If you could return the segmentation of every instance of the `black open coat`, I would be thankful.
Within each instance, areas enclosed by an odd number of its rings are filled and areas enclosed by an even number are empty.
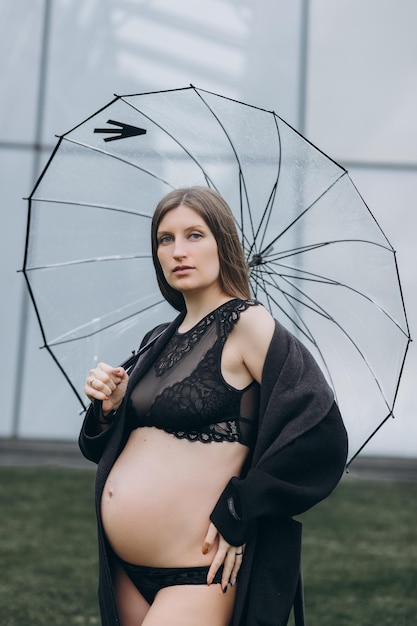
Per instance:
[[[278,322],[264,364],[261,388],[259,426],[256,444],[248,460],[242,477],[233,477],[221,495],[210,518],[224,538],[233,545],[246,544],[246,551],[239,575],[236,602],[231,626],[282,626],[286,624],[300,586],[301,524],[292,517],[307,510],[330,494],[343,474],[347,456],[347,437],[340,414],[323,374],[306,348]],[[98,464],[96,483],[96,503],[99,551],[99,601],[103,626],[115,626],[120,624],[114,600],[110,568],[111,552],[104,533],[100,513],[100,502],[105,482],[110,470],[130,435],[125,426],[125,405],[132,388],[143,375],[183,320],[182,313],[166,329],[147,352],[141,355],[130,376],[125,399],[108,431],[100,432],[97,425],[97,412],[93,405],[88,411],[80,434],[79,443],[83,455]],[[161,326],[144,337],[143,346],[161,332]],[[298,615],[298,623],[303,624],[302,611]]]

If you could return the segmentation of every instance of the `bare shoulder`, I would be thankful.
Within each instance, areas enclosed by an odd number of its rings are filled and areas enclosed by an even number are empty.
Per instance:
[[[255,306],[250,306],[241,314],[239,322],[237,326],[239,334],[242,334],[249,341],[264,344],[265,342],[269,346],[275,327],[275,322],[272,316],[263,305],[260,304]]]
[[[260,382],[262,374],[263,366],[271,341],[275,328],[275,321],[265,307],[259,305],[257,306],[251,306],[241,314],[238,324],[236,326],[236,339],[243,363],[254,378]]]

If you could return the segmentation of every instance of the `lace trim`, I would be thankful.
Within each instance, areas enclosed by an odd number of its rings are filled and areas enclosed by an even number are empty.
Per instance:
[[[180,361],[204,335],[210,326],[219,318],[220,337],[224,342],[239,319],[241,314],[251,306],[258,305],[257,301],[253,299],[241,301],[235,299],[225,303],[205,317],[187,332],[180,334],[176,334],[171,338],[161,356],[154,364],[154,368],[157,376],[160,377]]]
[[[197,584],[205,584],[209,567],[207,566],[200,566],[176,568],[172,567],[165,568],[144,566],[136,565],[121,561],[122,565],[133,582],[140,591],[142,586],[157,591],[165,587],[170,586]],[[213,581],[215,583],[221,582],[221,577],[223,565],[219,569]]]
[[[169,429],[163,429],[168,433],[173,435],[179,439],[186,439],[191,442],[198,441],[202,443],[221,442],[241,442],[241,437],[238,424],[235,420],[231,420],[209,425],[205,431],[198,431],[194,430],[190,431]]]
[[[259,304],[257,300],[252,299],[248,299],[250,300],[238,301],[234,300],[227,303],[224,306],[233,302],[234,304],[233,308],[229,311],[229,310],[219,311],[220,331],[222,339],[226,340],[228,336],[232,330],[234,326],[239,320],[242,313],[247,310],[250,306],[254,306]]]
[[[194,327],[188,332],[181,334],[175,334],[170,340],[162,356],[154,365],[157,376],[161,376],[179,362],[204,335],[207,329],[216,320],[214,312],[208,315],[204,318]]]

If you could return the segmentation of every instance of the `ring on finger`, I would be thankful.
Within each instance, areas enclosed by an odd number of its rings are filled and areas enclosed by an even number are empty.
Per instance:
[[[242,556],[243,555],[243,551],[241,552],[237,552],[236,551],[235,556]]]
[[[89,385],[92,386],[95,379],[93,378],[95,377],[90,377],[87,382],[88,382]]]

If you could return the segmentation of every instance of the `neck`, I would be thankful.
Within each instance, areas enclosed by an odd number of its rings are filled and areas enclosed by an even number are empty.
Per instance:
[[[186,306],[186,314],[180,328],[183,331],[190,329],[209,313],[223,304],[233,298],[219,289],[214,292],[201,294],[183,294]]]

